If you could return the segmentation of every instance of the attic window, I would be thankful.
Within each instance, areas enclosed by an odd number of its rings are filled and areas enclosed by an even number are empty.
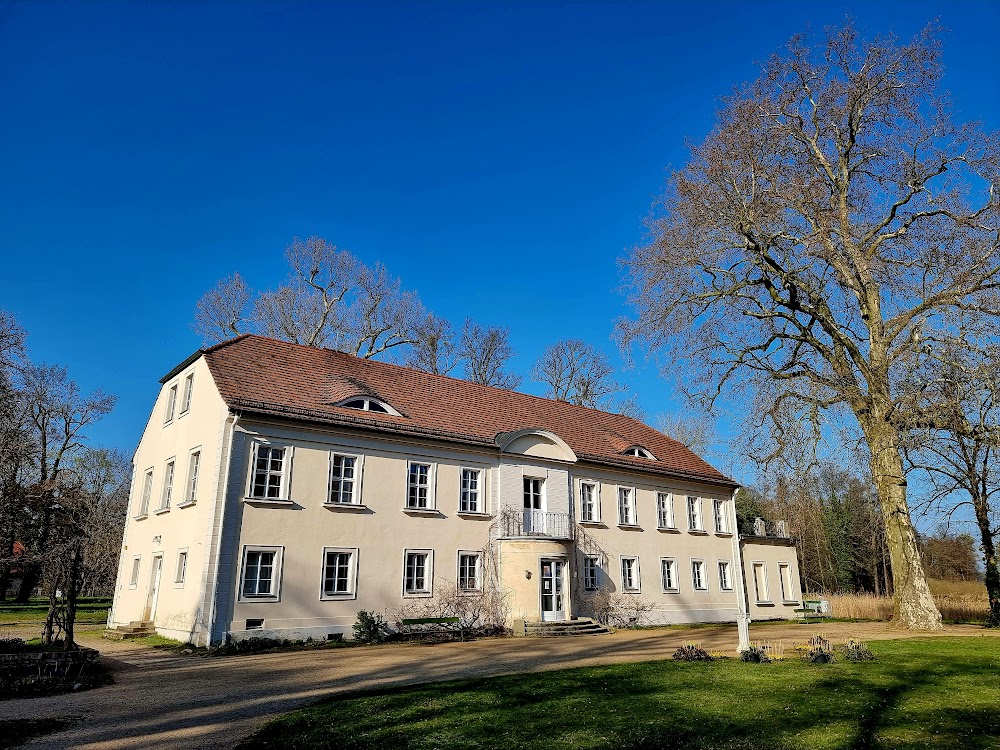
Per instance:
[[[383,402],[372,398],[363,397],[365,398],[352,398],[335,405],[348,408],[400,416],[398,412]]]
[[[623,455],[648,459],[651,460],[656,460],[654,455],[646,449],[640,446],[633,446],[624,451]]]

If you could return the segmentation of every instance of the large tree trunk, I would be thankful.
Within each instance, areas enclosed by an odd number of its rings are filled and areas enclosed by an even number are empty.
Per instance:
[[[987,627],[1000,627],[1000,568],[998,562],[996,549],[991,531],[988,500],[983,497],[973,497],[977,525],[980,531],[985,573],[985,579],[990,611],[987,621]]]
[[[943,628],[940,614],[935,605],[921,562],[915,529],[912,524],[906,497],[906,481],[896,428],[875,413],[862,420],[871,452],[871,471],[881,505],[890,560],[894,593],[894,625],[914,630],[939,630]]]

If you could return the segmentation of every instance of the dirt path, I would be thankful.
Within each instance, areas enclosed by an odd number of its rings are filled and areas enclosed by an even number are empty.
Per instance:
[[[9,719],[78,716],[83,718],[70,728],[28,744],[29,748],[228,748],[269,719],[327,695],[363,688],[668,658],[678,645],[695,640],[708,649],[732,652],[736,644],[735,625],[702,628],[634,631],[594,637],[500,639],[432,645],[391,645],[220,658],[178,656],[126,643],[113,643],[85,634],[81,644],[100,648],[107,662],[115,669],[116,684],[84,693],[0,703],[0,717]],[[798,643],[819,631],[836,642],[854,638],[872,640],[909,636],[880,623],[829,623],[820,627],[789,624],[752,626],[751,638]],[[995,634],[974,626],[949,626],[942,634],[989,637]]]

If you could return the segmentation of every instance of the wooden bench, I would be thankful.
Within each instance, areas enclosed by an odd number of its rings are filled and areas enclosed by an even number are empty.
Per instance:
[[[819,618],[823,616],[820,609],[821,605],[820,600],[803,600],[802,604],[803,606],[794,610],[794,612],[803,614],[803,619],[807,624],[810,620],[810,615],[814,615]]]
[[[464,643],[466,628],[462,625],[459,617],[429,617],[427,618],[410,618],[400,620],[400,625],[406,629],[398,634],[404,637],[418,637],[428,635],[445,635],[454,636],[457,632]],[[421,627],[423,626],[438,626],[436,627]]]

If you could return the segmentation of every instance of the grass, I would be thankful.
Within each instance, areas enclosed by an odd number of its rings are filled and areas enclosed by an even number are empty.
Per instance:
[[[931,578],[929,582],[936,604],[945,622],[956,623],[981,623],[985,621],[989,612],[988,600],[984,583],[968,581],[945,581]],[[814,597],[829,599],[831,607],[831,614],[838,618],[873,620],[890,620],[893,613],[893,602],[891,597],[881,597],[870,594],[833,594]]]
[[[392,747],[408,750],[450,749],[643,750],[682,748],[861,750],[880,748],[938,748],[972,750],[1000,747],[1000,638],[934,638],[870,643],[877,662],[812,665],[794,659],[763,665],[727,660],[712,663],[654,662],[577,669],[356,693],[321,702],[273,721],[238,746],[242,750],[266,750],[272,748],[367,750]]]
[[[8,720],[0,720],[0,750],[18,747],[32,739],[62,730],[77,720],[77,717],[67,718],[28,719]]]
[[[44,622],[48,609],[48,600],[40,598],[33,598],[26,604],[18,604],[11,602],[0,602],[0,625],[6,624]],[[96,597],[92,598],[82,598],[78,604],[76,623],[83,624],[104,624],[107,619],[107,611],[113,601],[109,598]]]

